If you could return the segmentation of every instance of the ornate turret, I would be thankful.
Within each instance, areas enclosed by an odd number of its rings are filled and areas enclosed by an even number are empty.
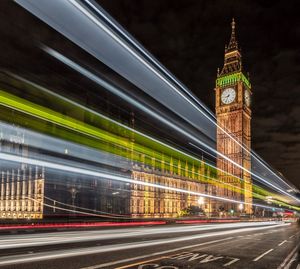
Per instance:
[[[240,51],[238,47],[238,43],[236,39],[236,35],[235,31],[236,25],[234,19],[232,19],[231,28],[231,35],[230,40],[228,46],[225,46],[224,66],[223,67],[219,76],[236,72],[241,72],[242,70],[242,66],[241,55]]]
[[[238,43],[236,39],[235,30],[235,22],[233,17],[231,24],[231,36],[229,44],[226,51],[224,52],[226,53],[236,50],[238,50]]]

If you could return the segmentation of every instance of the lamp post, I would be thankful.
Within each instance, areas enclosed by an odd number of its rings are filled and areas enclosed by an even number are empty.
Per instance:
[[[202,197],[199,197],[198,202],[199,206],[201,207],[204,203],[204,197],[200,196]]]
[[[244,206],[241,202],[238,207],[238,208],[240,212],[240,214],[241,214],[244,208]]]
[[[199,207],[201,210],[203,214],[204,210],[203,211],[202,206],[204,203],[205,202],[204,197],[200,196],[198,200]]]

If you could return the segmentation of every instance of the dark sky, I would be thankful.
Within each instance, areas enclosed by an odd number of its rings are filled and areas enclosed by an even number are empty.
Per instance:
[[[244,71],[249,72],[253,93],[252,148],[276,169],[283,173],[285,177],[295,184],[300,188],[300,44],[300,36],[299,1],[280,1],[262,0],[258,1],[250,0],[246,1],[234,0],[138,0],[97,0],[101,5],[179,79],[207,105],[214,111],[214,87],[217,67],[222,67],[224,54],[224,44],[229,42],[230,32],[230,23],[233,16],[236,21],[238,42],[242,50]]]

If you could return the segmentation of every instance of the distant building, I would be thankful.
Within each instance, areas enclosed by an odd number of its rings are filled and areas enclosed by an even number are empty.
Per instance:
[[[44,169],[36,166],[29,166],[25,164],[17,165],[1,160],[0,167],[0,219],[11,219],[15,218],[22,219],[30,218],[35,219],[39,219],[43,218],[44,208],[44,187],[45,183],[44,176]],[[28,153],[28,148],[24,143],[24,135],[18,127],[14,127],[14,132],[5,132],[4,128],[0,128],[0,152],[26,156]]]
[[[180,216],[181,212],[191,206],[201,206],[206,215],[211,215],[216,210],[215,205],[209,199],[205,199],[203,204],[199,205],[199,196],[138,184],[125,183],[96,177],[86,177],[82,175],[73,175],[69,173],[62,173],[38,166],[8,162],[1,162],[0,171],[1,178],[0,191],[0,219],[41,219],[45,217],[92,217],[99,216],[145,218],[170,218]],[[154,168],[146,165],[133,163],[132,172],[128,172],[132,179],[146,183],[162,185],[168,187],[215,195],[215,187],[211,184],[205,183],[205,177],[210,178],[212,172],[210,168],[201,161],[200,166],[189,168],[187,163],[181,166],[180,162],[170,169]],[[19,127],[11,127],[9,131],[0,128],[2,136],[0,140],[0,152],[25,157],[33,157],[34,154],[26,144],[26,138]]]
[[[210,216],[216,212],[215,204],[205,197],[203,204],[199,204],[199,196],[185,193],[146,186],[136,184],[132,184],[131,189],[131,201],[130,212],[133,217],[178,217],[182,211],[192,206],[200,206],[203,211],[207,216]],[[169,171],[154,169],[135,165],[132,174],[132,178],[139,181],[155,184],[160,184],[164,186],[179,189],[186,190],[198,193],[202,193],[211,195],[215,195],[215,186],[208,183],[203,183],[205,180],[205,176],[210,177],[210,169],[201,162],[199,169],[194,175],[189,174],[188,169]]]
[[[216,92],[216,112],[218,128],[217,129],[217,149],[219,153],[233,161],[231,162],[219,155],[217,159],[218,179],[233,187],[225,187],[218,188],[218,195],[246,203],[247,204],[220,203],[219,208],[228,211],[232,210],[236,212],[242,211],[248,214],[252,214],[252,182],[250,173],[251,169],[251,158],[250,154],[251,148],[251,85],[248,78],[243,74],[241,54],[235,34],[235,23],[233,19],[231,24],[232,28],[231,36],[229,44],[225,48],[224,65],[220,72],[218,69],[215,92]],[[228,134],[224,133],[224,129]],[[232,162],[237,164],[236,166]]]

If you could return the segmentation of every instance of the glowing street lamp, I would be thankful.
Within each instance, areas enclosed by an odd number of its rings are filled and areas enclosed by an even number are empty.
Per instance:
[[[198,203],[200,206],[204,204],[204,197],[200,197],[199,196]]]
[[[244,207],[242,203],[241,204],[240,203],[238,207],[240,211],[242,211]]]

